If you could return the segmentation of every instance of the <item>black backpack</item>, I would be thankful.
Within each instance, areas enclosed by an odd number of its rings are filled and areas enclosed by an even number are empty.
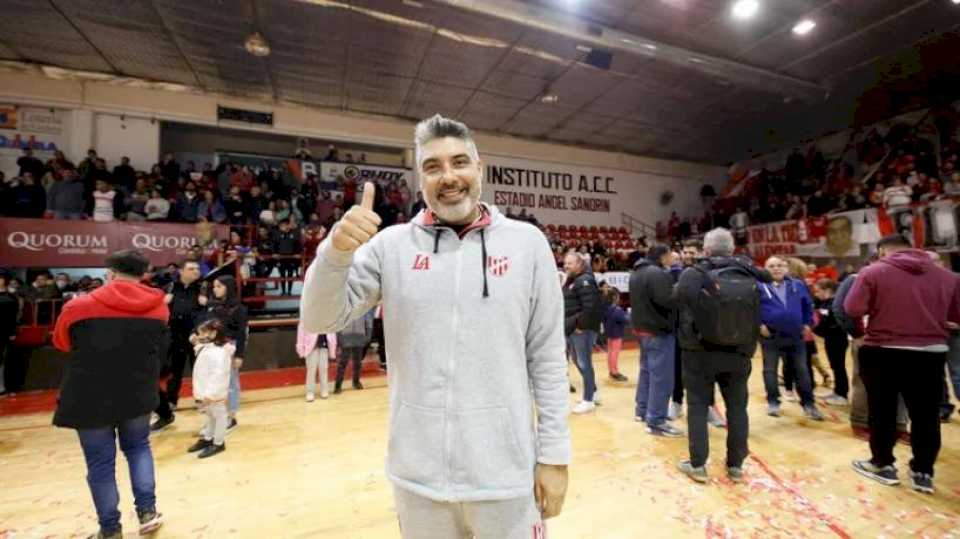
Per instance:
[[[711,270],[699,269],[706,275],[705,283],[699,294],[697,304],[693,310],[695,327],[701,341],[713,345],[728,347],[736,347],[752,345],[756,343],[759,328],[758,323],[760,304],[758,284],[755,276],[746,268],[738,266],[730,266]]]

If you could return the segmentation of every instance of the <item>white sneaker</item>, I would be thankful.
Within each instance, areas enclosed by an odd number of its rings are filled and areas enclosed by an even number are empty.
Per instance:
[[[708,413],[707,420],[709,424],[715,427],[720,428],[726,428],[726,422],[722,415],[718,412],[715,406],[708,407]]]
[[[824,400],[825,403],[832,406],[848,406],[848,400],[841,396],[834,394],[826,397]]]
[[[585,414],[593,411],[597,408],[595,402],[587,401],[581,401],[574,405],[572,409],[572,414]]]
[[[314,393],[310,392],[306,394],[306,402],[314,402],[315,398],[315,397]]]
[[[329,393],[327,390],[323,390],[322,392],[321,390],[320,397],[322,399],[326,399],[329,397]]]
[[[668,418],[671,420],[675,420],[679,418],[682,418],[684,413],[682,404],[679,404],[671,400],[668,406]]]
[[[601,405],[602,403],[600,399],[599,391],[595,391],[592,402],[597,406]]]
[[[784,400],[788,401],[789,402],[799,402],[799,397],[796,391],[786,391],[783,396]]]

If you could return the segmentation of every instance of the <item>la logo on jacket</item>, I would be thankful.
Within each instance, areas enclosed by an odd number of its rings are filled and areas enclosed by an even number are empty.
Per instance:
[[[425,271],[430,269],[430,261],[429,256],[425,255],[417,255],[413,264],[412,270],[417,271]]]

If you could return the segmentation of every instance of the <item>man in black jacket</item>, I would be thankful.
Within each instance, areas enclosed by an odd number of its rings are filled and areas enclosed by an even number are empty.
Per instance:
[[[572,413],[581,414],[593,411],[600,398],[596,393],[595,377],[592,362],[592,354],[601,322],[601,301],[599,289],[593,276],[588,272],[585,260],[577,253],[571,252],[566,255],[564,262],[564,270],[568,278],[563,288],[565,313],[565,331],[569,345],[573,348],[576,359],[575,363],[584,380],[583,400],[572,408]]]
[[[184,371],[188,362],[192,367],[194,360],[193,346],[189,343],[189,337],[195,327],[197,319],[203,311],[206,301],[201,292],[200,278],[201,274],[198,262],[189,260],[184,262],[178,278],[168,285],[164,300],[169,307],[170,315],[169,325],[170,335],[170,346],[164,371],[169,370],[169,378],[165,392],[160,391],[160,401],[155,410],[158,418],[151,426],[151,430],[158,431],[172,424],[175,418],[174,414],[177,404]]]
[[[18,299],[7,291],[7,275],[0,273],[0,370],[4,375],[4,379],[0,379],[0,395],[4,394],[8,389],[6,384],[8,368],[6,366],[6,357],[16,336],[20,307]],[[15,390],[18,388],[10,386],[9,390]]]
[[[759,286],[755,286],[756,302],[750,297],[749,318],[740,330],[749,337],[739,346],[721,346],[702,340],[702,329],[697,326],[698,314],[703,313],[704,294],[720,289],[710,276],[711,271],[732,267],[744,277],[761,282],[770,282],[770,275],[753,267],[750,260],[733,256],[735,243],[732,234],[727,229],[717,228],[707,233],[704,239],[704,250],[707,258],[695,266],[684,270],[678,283],[676,292],[680,315],[679,338],[684,357],[683,369],[688,401],[688,423],[690,459],[679,463],[680,470],[698,482],[707,482],[706,463],[709,453],[707,426],[707,412],[715,383],[719,386],[726,407],[728,427],[727,442],[727,468],[730,479],[736,482],[742,480],[742,464],[748,453],[747,381],[752,367],[751,360],[759,338]],[[733,316],[728,313],[712,313],[721,316]]]
[[[649,249],[646,257],[637,262],[629,282],[633,329],[639,338],[641,351],[641,367],[636,394],[635,420],[647,423],[647,433],[658,436],[679,437],[684,434],[667,421],[668,403],[673,390],[674,376],[676,311],[673,293],[673,279],[669,271],[672,254],[666,246],[658,245]]]
[[[87,465],[87,480],[97,512],[100,529],[93,537],[115,539],[122,537],[119,497],[115,476],[116,439],[128,462],[137,515],[140,523],[140,536],[155,530],[162,524],[161,516],[156,510],[154,464],[149,442],[149,419],[151,410],[156,406],[159,369],[168,345],[167,319],[169,314],[162,292],[138,283],[150,263],[138,251],[119,251],[107,258],[109,283],[86,296],[78,297],[65,304],[54,330],[53,343],[59,350],[69,353],[53,423],[57,426],[76,429]]]

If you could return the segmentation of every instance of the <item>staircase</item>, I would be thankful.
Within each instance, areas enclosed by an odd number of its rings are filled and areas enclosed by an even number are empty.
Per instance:
[[[632,237],[636,238],[640,236],[645,236],[650,239],[654,239],[656,236],[656,231],[655,226],[649,224],[626,213],[621,213],[621,224],[626,227]]]

